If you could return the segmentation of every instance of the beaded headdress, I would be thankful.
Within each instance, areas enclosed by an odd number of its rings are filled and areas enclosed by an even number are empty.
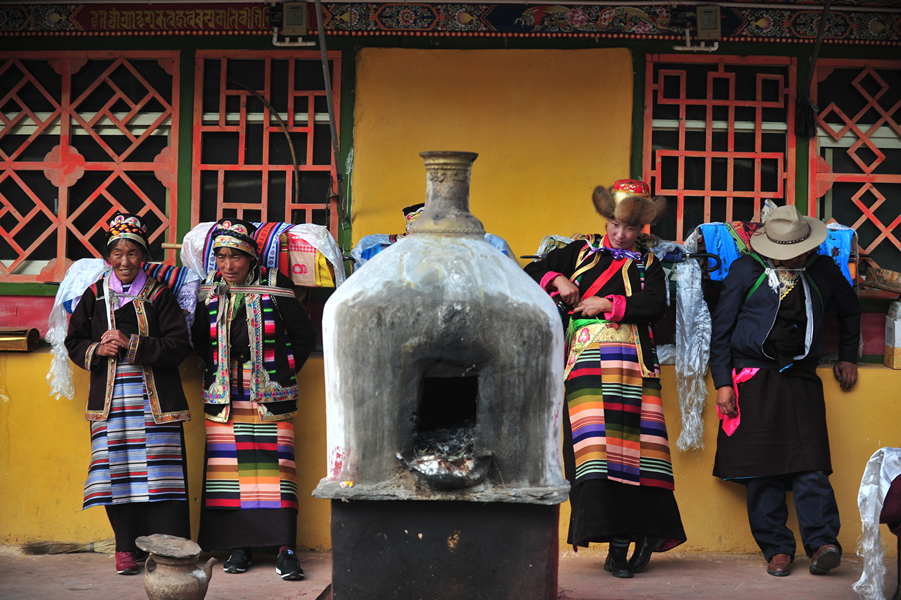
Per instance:
[[[256,232],[256,228],[251,224],[245,221],[234,219],[221,219],[217,223],[213,232],[213,251],[223,247],[236,249],[244,252],[248,254],[253,258],[258,259],[258,245],[253,236]]]
[[[403,208],[406,229],[409,229],[410,225],[423,213],[425,207],[425,203],[419,203]]]
[[[139,217],[134,215],[123,213],[117,213],[109,223],[109,226],[106,243],[107,247],[116,242],[123,239],[135,242],[148,251],[149,247],[148,241],[146,235],[146,227],[141,221]]]

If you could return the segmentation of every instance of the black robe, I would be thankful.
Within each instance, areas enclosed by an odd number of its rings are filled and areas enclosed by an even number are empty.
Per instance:
[[[793,362],[788,348],[794,348],[797,356],[804,352],[803,334],[807,323],[804,289],[799,283],[781,301],[776,321],[763,347],[772,356],[779,356],[781,367],[791,364],[782,372],[776,368],[762,368],[749,380],[738,385],[741,422],[731,437],[720,427],[718,431],[717,446],[713,474],[724,479],[738,479],[813,471],[832,472],[823,385],[815,370],[817,357],[809,357]]]

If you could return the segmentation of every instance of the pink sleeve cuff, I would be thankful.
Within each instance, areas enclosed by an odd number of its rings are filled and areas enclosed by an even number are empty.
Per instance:
[[[605,297],[613,303],[613,308],[612,312],[604,313],[605,320],[615,322],[619,322],[623,318],[626,307],[626,297],[619,295],[609,295]]]
[[[543,289],[547,290],[548,286],[556,277],[562,274],[555,272],[548,272],[541,278],[540,284]]]

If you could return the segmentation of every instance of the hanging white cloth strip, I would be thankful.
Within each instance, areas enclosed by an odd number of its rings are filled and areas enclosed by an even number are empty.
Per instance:
[[[712,327],[710,313],[701,288],[702,273],[700,262],[696,260],[686,260],[677,264],[675,268],[676,292],[676,383],[682,421],[682,429],[676,445],[682,451],[703,448],[704,425],[702,415],[707,395],[705,377],[708,365]],[[684,248],[687,253],[696,253],[701,229],[697,228],[685,241]]]
[[[862,600],[886,600],[883,593],[886,571],[884,560],[885,548],[881,537],[879,520],[882,512],[884,501],[895,478],[901,475],[901,448],[881,448],[874,453],[867,463],[858,494],[858,503],[862,526],[862,535],[856,553],[864,559],[864,567],[860,578],[852,587]]]
[[[74,388],[68,354],[64,344],[68,329],[67,306],[70,312],[88,287],[99,279],[109,267],[103,259],[81,259],[71,265],[59,287],[48,320],[48,331],[45,339],[51,344],[52,361],[46,379],[51,389],[49,394],[58,400],[61,396],[71,400],[74,396]]]

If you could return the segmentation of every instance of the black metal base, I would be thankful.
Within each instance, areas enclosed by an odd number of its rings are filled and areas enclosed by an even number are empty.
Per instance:
[[[392,599],[453,600],[553,600],[557,599],[558,545],[558,506],[529,504],[456,502],[446,501],[333,501],[331,520],[333,568],[332,592],[334,600]]]

